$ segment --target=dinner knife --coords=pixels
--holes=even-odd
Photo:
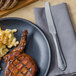
[[[60,46],[58,38],[54,24],[54,23],[51,10],[50,5],[49,1],[48,3],[47,1],[45,4],[45,12],[48,25],[49,29],[49,31],[51,34],[53,38],[56,49],[57,58],[58,66],[61,70],[65,70],[67,65],[64,57],[61,49]]]

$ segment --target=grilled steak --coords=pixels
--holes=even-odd
[[[1,6],[0,10],[5,10],[11,5],[12,1],[13,0],[5,0],[4,6],[3,4],[2,7]]]
[[[33,59],[28,55],[24,53],[23,54],[24,47],[25,49],[26,41],[27,31],[23,31],[22,33],[21,40],[17,48],[16,48],[11,52],[5,56],[4,55],[4,59],[6,63],[5,72],[5,76],[35,76],[35,74],[37,70],[36,64],[35,63]]]
[[[2,7],[2,5],[3,5],[5,1],[4,0],[0,0],[0,7]]]
[[[17,5],[17,4],[19,0],[13,0],[12,4],[6,9],[10,9]]]

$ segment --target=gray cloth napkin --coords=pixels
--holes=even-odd
[[[55,76],[61,74],[65,74],[72,73],[76,72],[76,38],[74,30],[70,19],[67,7],[68,6],[64,3],[57,5],[51,7],[53,18],[53,19],[55,23],[56,28],[60,43],[63,53],[67,63],[67,67],[65,71],[61,71],[57,66],[56,49],[55,51],[55,49],[51,34],[49,33],[46,17],[45,12],[45,8],[36,8],[34,9],[36,22],[37,26],[40,27],[45,34],[50,44],[52,51],[51,49],[52,53],[52,60],[50,68],[48,75],[49,76]],[[69,74],[68,76],[70,76]]]

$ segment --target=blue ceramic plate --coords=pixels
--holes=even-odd
[[[18,31],[19,32],[15,33],[15,37],[20,41],[22,30],[24,30],[24,29],[28,31],[27,42],[27,43],[26,47],[24,51],[26,53],[32,57],[36,63],[38,68],[38,72],[37,72],[36,76],[46,76],[48,72],[50,64],[51,58],[51,54],[50,50],[51,52],[50,47],[48,41],[42,31],[34,24],[24,19],[18,18],[4,18],[0,19],[0,27],[3,29],[18,29]],[[5,63],[3,59],[2,60],[1,62],[2,66],[2,71],[0,71],[0,76],[4,76]],[[8,50],[13,51],[11,50],[15,48],[15,47],[11,49]]]

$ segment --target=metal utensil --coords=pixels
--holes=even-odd
[[[57,56],[58,66],[61,70],[65,70],[66,68],[66,62],[63,55],[62,51],[60,47],[59,42],[56,31],[54,24],[54,22],[52,16],[50,5],[49,1],[48,3],[47,1],[45,4],[45,12],[48,25],[49,29],[50,34],[51,33],[55,44]]]

